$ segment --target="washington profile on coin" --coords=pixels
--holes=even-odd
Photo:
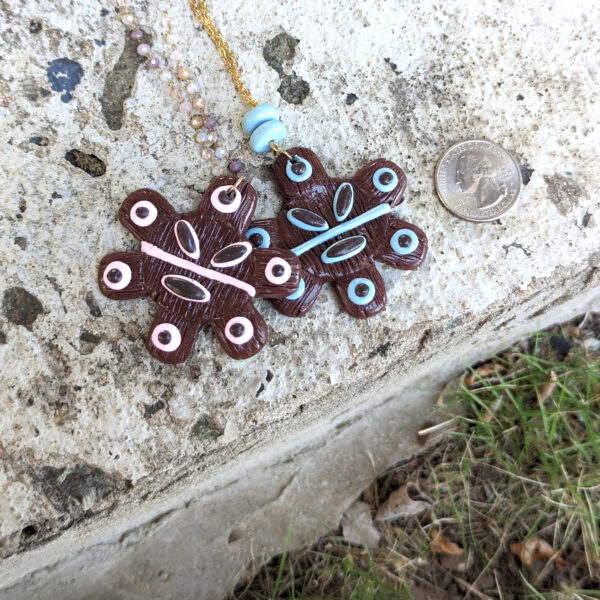
[[[521,179],[520,170],[513,157],[499,145],[483,140],[470,140],[456,144],[444,153],[438,164],[436,171],[436,188],[442,202],[452,213],[461,218],[477,222],[494,221],[504,214],[515,204],[521,190]]]

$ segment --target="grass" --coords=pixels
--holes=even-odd
[[[294,599],[401,600],[454,600],[459,598],[517,600],[528,598],[578,600],[600,597],[600,355],[600,315],[592,315],[530,339],[484,363],[471,368],[446,387],[440,398],[438,420],[451,424],[451,428],[425,440],[422,452],[382,474],[360,497],[376,512],[393,491],[410,482],[431,499],[431,505],[421,516],[374,523],[382,534],[378,548],[369,549],[345,543],[341,530],[332,532],[307,549],[284,553],[263,567],[254,578],[240,586],[232,597],[241,600]]]

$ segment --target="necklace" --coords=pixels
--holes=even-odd
[[[136,19],[131,10],[131,0],[120,0],[118,8],[121,15],[121,21],[129,28],[131,39],[137,42],[137,53],[146,59],[146,69],[150,72],[158,73],[159,79],[168,86],[171,98],[177,103],[177,111],[182,116],[188,117],[195,142],[199,145],[201,158],[212,163],[212,175],[221,175],[226,167],[232,174],[244,174],[245,167],[241,160],[229,157],[225,149],[220,142],[220,136],[217,130],[217,119],[208,111],[207,102],[200,94],[200,86],[193,78],[193,70],[185,64],[184,53],[177,47],[172,29],[172,19],[169,15],[169,3],[165,0],[160,0],[158,7],[163,14],[160,23],[164,31],[164,40],[166,47],[162,56],[157,55],[145,39],[145,33],[136,23]]]
[[[342,305],[348,313],[358,318],[370,317],[384,308],[386,301],[385,285],[374,261],[378,260],[400,269],[416,269],[424,261],[427,251],[427,239],[423,231],[416,226],[391,215],[391,210],[401,201],[407,182],[404,172],[394,162],[377,159],[350,179],[331,178],[326,172],[315,153],[308,148],[296,147],[284,150],[281,145],[287,132],[275,107],[268,104],[258,104],[243,84],[237,60],[222,34],[213,22],[205,0],[188,0],[196,20],[200,22],[222,58],[238,92],[251,109],[242,119],[242,130],[250,136],[249,145],[256,152],[274,151],[277,157],[273,165],[274,177],[285,198],[285,206],[279,218],[254,222],[245,234],[257,246],[287,249],[300,258],[302,269],[300,284],[295,293],[285,298],[272,300],[275,308],[287,316],[302,316],[313,306],[324,283],[332,282]]]
[[[110,299],[121,300],[149,296],[158,306],[145,346],[152,356],[165,363],[174,364],[182,362],[189,356],[200,328],[205,323],[210,324],[224,350],[233,358],[242,359],[256,354],[267,342],[268,330],[265,321],[253,305],[252,297],[285,298],[297,290],[301,278],[298,257],[286,250],[255,248],[245,235],[256,206],[257,194],[245,177],[222,176],[213,179],[195,210],[180,215],[160,193],[149,189],[140,189],[128,195],[118,211],[119,220],[141,243],[140,252],[113,252],[103,258],[99,266],[98,279],[100,290]],[[147,69],[160,71],[160,78],[170,84],[173,97],[180,101],[179,111],[185,114],[191,113],[190,124],[197,132],[194,139],[203,146],[202,159],[216,161],[213,173],[221,171],[227,156],[222,147],[210,148],[217,140],[215,117],[205,114],[206,102],[197,95],[198,85],[190,81],[192,71],[180,63],[182,55],[173,49],[168,60],[177,67],[176,76],[185,86],[186,97],[173,82],[174,78],[167,69],[162,69],[159,57],[153,56],[141,30],[133,26],[133,16],[126,10],[122,20],[131,27],[131,38],[138,41],[137,52],[147,58]],[[236,174],[243,169],[239,160],[229,160],[228,169]]]
[[[142,242],[139,253],[114,253],[102,259],[99,275],[100,290],[110,298],[121,299],[149,296],[160,306],[146,343],[151,354],[163,362],[177,363],[187,359],[202,323],[210,323],[226,353],[235,358],[246,358],[258,352],[267,341],[267,326],[250,301],[253,296],[270,298],[275,308],[286,316],[302,316],[313,306],[324,283],[332,282],[343,307],[350,315],[364,319],[382,310],[386,302],[385,284],[373,261],[377,260],[401,269],[415,269],[425,260],[428,240],[421,229],[392,215],[391,210],[399,203],[406,188],[406,175],[394,162],[378,158],[349,179],[330,178],[315,153],[301,146],[285,149],[281,145],[287,132],[274,105],[257,103],[243,83],[236,57],[210,16],[205,0],[189,0],[191,11],[204,28],[219,53],[241,98],[251,107],[241,122],[253,151],[261,153],[273,150],[276,156],[273,166],[274,176],[285,198],[284,209],[278,218],[250,222],[256,206],[256,193],[245,177],[218,177],[212,181],[195,212],[178,215],[162,195],[147,189],[135,191],[124,202],[119,212],[120,222]],[[205,114],[206,102],[196,94],[199,88],[192,82],[186,84],[187,99],[175,86],[172,74],[161,68],[160,58],[154,56],[127,9],[121,19],[132,29],[131,37],[138,42],[137,53],[147,57],[148,70],[161,70],[160,78],[172,87],[171,95],[180,102],[179,112],[191,113],[190,124],[197,132],[194,139],[204,147],[201,154],[204,160],[227,162],[230,172],[243,172],[241,161],[228,157],[223,147],[211,148],[218,138],[215,118]],[[178,64],[176,79],[185,82],[191,78],[191,69]],[[170,30],[171,23],[165,0],[158,4],[165,14],[162,23]],[[169,62],[179,64],[181,55],[175,48],[169,55]],[[212,174],[217,174],[224,165],[215,164]],[[126,10],[130,0],[121,1]]]

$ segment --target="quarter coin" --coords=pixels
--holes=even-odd
[[[522,185],[520,169],[514,158],[500,145],[484,140],[470,140],[456,143],[444,153],[438,163],[435,175],[436,189],[441,201],[448,210],[460,218],[475,222],[489,222],[497,219],[511,209],[518,199]]]

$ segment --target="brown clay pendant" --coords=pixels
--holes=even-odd
[[[235,358],[246,358],[258,352],[267,341],[267,326],[252,304],[252,297],[270,297],[278,310],[287,316],[302,316],[313,306],[324,282],[333,282],[344,309],[355,317],[366,318],[382,310],[386,302],[385,284],[375,265],[375,259],[401,269],[415,269],[425,260],[428,239],[418,227],[392,216],[391,211],[400,201],[407,184],[403,171],[394,163],[379,158],[350,179],[329,178],[315,153],[301,146],[285,151],[281,146],[287,132],[276,106],[258,103],[244,86],[235,56],[210,16],[206,0],[189,0],[192,11],[218,49],[240,95],[251,107],[242,120],[242,129],[249,137],[249,145],[257,154],[273,150],[277,156],[272,169],[285,198],[285,206],[279,218],[250,222],[256,203],[256,193],[243,177],[236,182],[226,177],[214,180],[195,211],[179,215],[159,193],[145,189],[132,193],[125,201],[119,212],[120,221],[142,242],[140,252],[121,252],[106,256],[100,265],[99,286],[109,298],[122,299],[149,295],[159,306],[146,345],[153,356],[166,363],[180,363],[188,357],[201,324],[210,323],[226,353]],[[196,97],[180,104],[180,112],[191,113],[191,127],[213,129],[216,119],[202,115],[206,102]],[[162,62],[142,40],[144,32],[135,28],[130,35],[138,42],[137,53],[148,58],[148,69],[157,69]],[[216,134],[199,131],[194,138],[198,143],[211,144],[217,140]],[[224,158],[226,150],[205,148],[202,156]],[[188,68],[179,65],[176,77],[187,81],[191,73]],[[185,88],[191,95],[199,89],[193,82]],[[232,161],[229,170],[239,172],[239,161]]]
[[[259,248],[279,248],[289,250],[301,259],[302,273],[299,288],[287,297],[272,300],[276,309],[287,316],[302,316],[313,306],[324,282],[333,282],[338,296],[345,310],[354,317],[366,318],[380,311],[386,304],[386,293],[383,280],[373,261],[378,260],[400,269],[415,269],[424,261],[427,250],[427,238],[421,229],[392,215],[390,210],[399,203],[406,188],[406,177],[402,170],[392,162],[382,159],[374,161],[350,179],[329,178],[314,152],[306,148],[296,147],[280,153],[273,165],[274,176],[285,198],[286,203],[279,218],[254,221],[245,235]]]
[[[150,189],[140,189],[129,195],[119,209],[119,220],[142,244],[139,252],[117,252],[103,257],[99,270],[99,287],[108,298],[119,300],[149,296],[159,305],[145,344],[151,354],[160,361],[173,364],[183,362],[191,352],[197,333],[203,324],[210,323],[223,349],[234,359],[247,358],[257,353],[267,341],[267,326],[251,301],[255,297],[278,298],[286,297],[297,289],[300,278],[300,267],[297,256],[286,250],[256,248],[243,236],[256,207],[256,192],[248,182],[227,177],[221,177],[213,180],[196,209],[186,214],[178,214],[162,195]]]

